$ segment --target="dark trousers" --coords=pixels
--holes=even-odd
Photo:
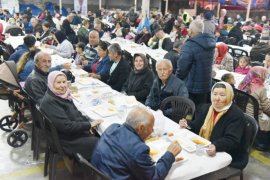
[[[201,93],[199,94],[189,93],[189,97],[194,103],[196,107],[197,107],[202,104],[206,104],[209,103],[209,97],[210,93]]]

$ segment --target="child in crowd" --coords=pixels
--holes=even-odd
[[[241,56],[239,59],[238,64],[238,66],[235,70],[235,72],[242,74],[247,74],[249,71],[251,67],[250,66],[250,61],[249,57],[245,56]]]
[[[84,60],[84,54],[85,44],[82,42],[80,42],[76,44],[76,47],[75,51],[76,51],[74,55],[75,64],[77,65],[81,65],[83,60]]]
[[[235,86],[235,80],[233,74],[229,73],[224,74],[221,78],[221,80],[228,83],[234,88]]]
[[[265,56],[264,65],[265,69],[266,67],[268,71],[268,76],[267,76],[269,81],[270,77],[270,52],[268,52]]]

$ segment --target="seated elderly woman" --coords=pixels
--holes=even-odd
[[[270,142],[270,100],[267,96],[267,91],[264,85],[265,79],[267,78],[268,72],[266,68],[258,66],[256,66],[251,68],[249,72],[242,81],[239,86],[239,89],[250,94],[257,99],[257,100],[259,104],[259,126],[261,131],[258,132],[257,137],[257,143],[256,145],[258,149],[262,150],[266,150],[269,148]],[[253,115],[253,105],[249,104],[248,103],[247,109],[247,113],[249,113],[252,117]]]
[[[156,110],[161,107],[160,106],[162,101],[166,98],[170,96],[179,96],[188,97],[188,91],[183,81],[179,79],[174,75],[172,74],[173,68],[171,61],[166,59],[165,59],[158,61],[156,64],[156,69],[158,76],[154,81],[149,94],[146,100],[145,105],[150,107],[152,109]],[[169,116],[169,110],[166,114],[166,111],[165,114],[167,116]]]
[[[212,144],[208,146],[206,151],[208,155],[213,156],[218,152],[226,152],[232,156],[232,161],[230,166],[235,168],[242,169],[247,165],[248,161],[248,152],[244,149],[245,145],[244,134],[245,124],[243,112],[235,105],[232,102],[234,95],[234,93],[231,85],[225,82],[217,82],[213,87],[211,93],[211,104],[202,105],[196,112],[194,119],[188,123],[185,119],[181,119],[179,123],[181,128],[185,128],[190,127],[192,131],[198,134],[204,138],[209,140]]]
[[[149,93],[153,83],[153,74],[149,68],[148,67],[148,61],[144,54],[135,54],[134,57],[134,70],[130,72],[129,76],[122,88],[122,92],[124,92],[128,95],[133,95],[137,98],[136,99],[142,103],[144,103]]]
[[[83,69],[90,73],[89,76],[97,79],[101,79],[101,77],[107,75],[110,70],[112,63],[109,58],[108,53],[108,46],[105,42],[101,41],[100,41],[98,46],[97,49],[97,54],[93,60],[88,62],[88,64],[83,66]]]
[[[234,71],[233,64],[233,58],[228,51],[229,50],[228,45],[222,42],[221,42],[216,45],[215,54],[215,65],[218,69],[225,70],[232,72]]]
[[[85,158],[89,160],[95,147],[96,143],[98,139],[90,134],[91,130],[101,123],[103,121],[99,120],[91,121],[90,119],[82,115],[82,113],[78,111],[71,98],[70,94],[70,90],[68,89],[67,78],[65,74],[59,71],[54,71],[49,74],[48,79],[48,88],[46,93],[40,106],[40,110],[45,113],[49,120],[51,120],[53,124],[58,132],[59,138],[64,151],[67,155],[71,156],[76,153],[80,153]]]
[[[63,57],[64,58],[70,58],[74,52],[74,49],[72,44],[68,41],[66,36],[64,32],[60,31],[56,31],[53,35],[54,40],[59,44],[56,47],[51,45],[43,45],[47,48],[49,48],[54,49],[54,53],[55,53]]]

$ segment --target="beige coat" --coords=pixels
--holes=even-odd
[[[266,131],[270,131],[270,100],[267,96],[267,92],[265,87],[261,87],[263,88],[260,88],[251,94],[252,96],[256,98],[259,103],[259,124],[260,130]],[[253,116],[253,106],[250,102],[247,106],[247,113]]]

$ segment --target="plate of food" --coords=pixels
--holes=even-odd
[[[115,106],[114,106],[110,104],[104,104],[94,107],[93,112],[97,113],[99,116],[104,117],[112,116],[117,114],[118,112]]]
[[[205,145],[206,146],[211,144],[211,142],[199,136],[194,136],[196,137],[192,137],[190,138],[193,143],[197,145],[200,144],[201,145]]]

